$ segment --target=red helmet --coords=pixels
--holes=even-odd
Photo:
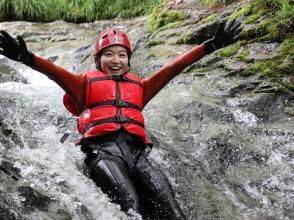
[[[105,48],[109,46],[117,45],[124,46],[127,50],[129,55],[131,55],[132,54],[130,41],[129,40],[127,36],[124,32],[114,29],[110,29],[112,30],[108,30],[100,34],[99,38],[96,40],[95,49],[95,55],[97,55]]]

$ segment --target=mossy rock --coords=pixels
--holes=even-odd
[[[217,53],[222,57],[229,57],[235,55],[239,50],[241,46],[240,43],[235,43],[237,44],[234,44],[228,47],[220,49]]]
[[[185,33],[184,34],[177,42],[177,44],[198,44],[202,43],[207,40],[211,38],[215,33],[220,23],[220,21],[219,20],[215,20],[211,22],[210,22],[200,25],[200,26],[196,24],[196,25],[191,26],[190,30]]]
[[[169,24],[170,25],[169,28],[173,28],[180,25],[179,21],[182,21],[188,18],[190,16],[182,11],[172,10],[167,9],[163,4],[161,4],[153,10],[153,12],[149,15],[148,20],[148,31],[152,33],[159,29],[160,28]]]
[[[234,13],[229,17],[230,20],[238,18],[244,16],[246,17],[245,21],[247,25],[256,23],[255,27],[242,31],[241,35],[243,39],[254,39],[260,41],[275,41],[279,42],[283,41],[283,39],[293,35],[294,27],[293,21],[294,17],[293,10],[283,9],[282,3],[278,2],[272,2],[277,7],[271,6],[262,6],[267,2],[262,3],[261,1],[253,1],[250,5],[244,6]]]
[[[263,77],[276,79],[276,81],[282,84],[292,91],[294,91],[294,84],[293,80],[288,80],[285,83],[284,77],[292,79],[294,75],[294,38],[288,38],[283,41],[281,45],[278,53],[275,57],[268,59],[260,60],[256,61],[250,65],[247,69],[242,72],[242,75],[247,76],[252,75],[259,74]]]
[[[148,42],[147,45],[148,47],[152,47],[160,44],[164,44],[166,42],[159,40],[152,40]]]

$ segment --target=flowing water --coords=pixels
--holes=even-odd
[[[189,219],[294,219],[294,130],[293,115],[284,113],[294,106],[293,97],[285,94],[262,93],[231,96],[228,91],[247,81],[254,80],[249,78],[224,78],[222,71],[217,70],[205,76],[191,72],[179,76],[163,89],[146,107],[144,111],[147,127],[154,140],[155,145],[150,155],[153,162],[160,165],[169,178],[176,192],[177,199]],[[39,208],[28,211],[22,210],[28,199],[18,191],[9,193],[10,198],[24,215],[20,219],[130,219],[97,188],[92,181],[83,174],[82,167],[83,155],[74,143],[78,136],[75,127],[75,118],[66,112],[62,104],[63,91],[46,77],[20,64],[14,64],[1,56],[0,63],[11,67],[22,80],[14,82],[8,80],[0,84],[1,104],[1,123],[0,162],[11,162],[15,168],[20,169],[15,185],[26,185],[47,195],[51,202],[46,209]],[[72,40],[64,41],[60,39],[60,35],[52,30],[57,27],[55,23],[46,26],[39,24],[27,25],[25,32],[35,31],[40,36],[50,36],[45,39],[31,40],[29,44],[35,52],[47,58],[55,59],[56,63],[71,71],[79,72],[93,68],[91,53],[91,44],[95,41],[94,33],[117,23],[104,21],[99,24],[77,25],[62,23],[57,23],[65,36],[74,36]],[[149,55],[155,52],[143,46],[138,40],[148,38],[143,25],[144,20],[121,22],[122,26],[131,34],[133,42],[139,42],[139,48],[135,54],[133,68],[141,71],[145,74],[151,72],[166,61],[166,57],[160,58]],[[23,23],[2,23],[0,27],[17,33]],[[0,192],[14,187],[0,184]],[[147,58],[150,64],[144,69],[141,61]],[[171,45],[171,50],[177,47]]]

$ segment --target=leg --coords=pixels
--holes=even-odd
[[[90,169],[90,177],[102,190],[105,193],[112,199],[112,201],[120,205],[122,210],[126,213],[129,209],[133,209],[136,213],[142,214],[142,206],[139,199],[138,194],[134,186],[129,177],[129,174],[126,165],[123,161],[118,158],[112,159],[99,159],[97,155],[95,156],[87,156],[86,163]]]
[[[141,155],[138,160],[137,164],[136,164],[134,173],[138,187],[151,201],[153,210],[151,210],[152,213],[157,212],[155,219],[168,220],[184,220],[186,219],[180,207],[175,199],[175,196],[171,186],[167,178],[164,174],[159,168],[152,165],[145,155]]]

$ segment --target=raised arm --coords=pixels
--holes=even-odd
[[[44,74],[54,81],[69,94],[69,95],[74,102],[77,108],[81,110],[84,103],[85,89],[86,82],[83,76],[79,76],[75,75],[56,65],[42,58],[35,55],[28,50],[26,44],[23,39],[19,36],[15,39],[6,32],[2,30],[0,32],[0,54],[1,54],[13,60],[24,63],[26,65]]]
[[[241,23],[233,20],[226,25],[225,21],[221,22],[217,31],[214,37],[198,46],[183,54],[173,60],[154,73],[149,77],[143,80],[144,93],[144,97],[143,106],[145,106],[165,85],[173,78],[179,74],[187,67],[200,59],[205,55],[210,53],[218,49],[226,46],[234,42],[237,38],[242,29],[240,27]]]
[[[84,103],[85,97],[85,93],[86,81],[83,75],[75,75],[60,67],[54,64],[49,61],[37,56],[34,56],[34,62],[32,66],[30,67],[44,74],[54,81],[69,95],[79,111],[81,111]]]
[[[162,68],[155,72],[149,77],[143,80],[144,95],[143,106],[145,106],[163,87],[173,78],[179,74],[188,66],[192,64],[203,57],[205,54],[204,45],[200,45],[181,55],[165,65]]]

